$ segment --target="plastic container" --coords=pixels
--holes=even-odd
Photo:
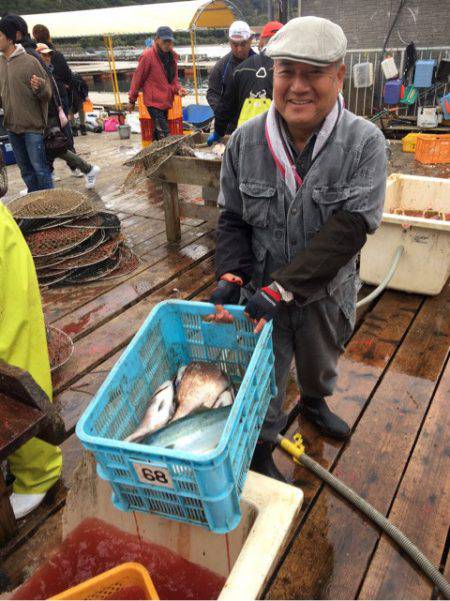
[[[117,117],[109,117],[104,120],[104,131],[109,133],[117,131],[119,126]]]
[[[355,88],[365,88],[369,87],[373,85],[373,64],[369,62],[365,62],[353,65],[353,83]]]
[[[381,66],[385,79],[389,80],[398,77],[399,72],[394,59],[392,56],[388,56],[381,62]]]
[[[403,95],[400,101],[403,104],[409,105],[413,105],[416,101],[418,97],[418,90],[411,85],[408,85],[404,91]]]
[[[84,113],[89,113],[93,111],[94,109],[92,101],[89,99],[88,99],[83,102],[83,109]]]
[[[124,140],[126,139],[130,139],[131,133],[131,128],[129,125],[125,124],[123,125],[119,125],[118,130],[119,134],[119,138]]]
[[[182,118],[178,118],[174,119],[168,120],[169,130],[170,135],[176,135],[183,134],[183,122]]]
[[[9,165],[16,164],[16,160],[14,152],[11,144],[9,140],[4,142],[0,142],[0,149],[2,153],[5,165]]]
[[[391,105],[398,104],[402,95],[402,87],[403,87],[401,79],[396,79],[394,80],[390,80],[385,83],[384,96],[384,102]]]
[[[120,565],[97,576],[90,579],[55,596],[51,597],[52,600],[96,600],[117,599],[121,598],[119,594],[129,587],[139,587],[145,595],[141,599],[152,600],[160,600],[149,574],[146,568],[139,563],[129,562]]]
[[[415,154],[415,159],[421,163],[426,164],[431,164],[442,163],[440,164],[450,163],[450,134],[443,134],[439,135],[429,134],[418,134],[417,138]]]
[[[432,86],[433,76],[433,72],[436,65],[436,60],[432,59],[425,60],[420,60],[416,61],[413,85],[417,88],[426,88]]]
[[[267,323],[259,335],[253,334],[253,325],[245,316],[243,307],[228,307],[235,320],[230,324],[216,324],[203,321],[214,309],[209,303],[168,300],[156,306],[122,356],[77,424],[77,434],[84,446],[94,454],[100,475],[109,481],[113,490],[113,505],[124,511],[152,512],[174,520],[201,525],[221,534],[236,528],[241,516],[240,498],[258,436],[270,401],[276,392],[271,332],[273,324]],[[123,441],[139,424],[145,412],[149,393],[166,380],[175,376],[179,367],[193,360],[210,361],[228,373],[238,391],[220,441],[215,449],[203,455]]]
[[[182,119],[182,100],[180,96],[175,94],[171,110],[169,109],[167,117],[169,121],[178,119]]]
[[[440,294],[450,274],[450,221],[443,219],[426,219],[425,215],[429,209],[438,212],[444,217],[449,216],[450,180],[420,176],[393,174],[387,180],[385,203],[381,226],[373,235],[369,236],[361,252],[360,273],[361,279],[369,284],[378,285],[382,282],[393,259],[397,248],[401,245],[404,249],[396,271],[388,287],[406,292],[433,295]],[[419,211],[422,216],[409,216],[396,213],[406,209]]]
[[[436,107],[419,107],[417,114],[417,126],[423,128],[434,128],[438,126],[439,120],[438,112]]]
[[[403,152],[415,152],[416,147],[417,133],[410,133],[403,137],[402,140],[402,148]]]
[[[444,119],[446,120],[450,119],[450,93],[447,94],[440,99],[440,102]]]
[[[151,143],[153,140],[154,128],[153,121],[149,118],[140,118],[139,121],[140,121],[141,133],[142,142],[146,142]]]

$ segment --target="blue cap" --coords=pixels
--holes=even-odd
[[[167,26],[160,26],[157,30],[155,34],[155,38],[159,38],[163,40],[169,40],[173,41],[174,40],[174,36],[173,32],[171,28]]]

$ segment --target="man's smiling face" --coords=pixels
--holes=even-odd
[[[275,59],[273,95],[276,108],[289,126],[295,128],[309,130],[316,128],[330,112],[335,104],[340,90],[341,90],[345,73],[345,65],[340,62],[324,66],[316,66],[305,63],[280,59]]]

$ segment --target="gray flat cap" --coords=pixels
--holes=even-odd
[[[347,39],[341,27],[327,19],[312,16],[295,18],[291,20],[270,39],[265,51],[266,55],[274,59],[282,59],[303,62],[318,66],[324,66],[343,58],[346,52],[347,44]]]

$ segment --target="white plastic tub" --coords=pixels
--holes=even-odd
[[[190,561],[225,577],[226,581],[219,600],[258,599],[273,571],[287,541],[291,528],[303,502],[303,494],[300,489],[268,478],[250,471],[244,489],[241,501],[242,519],[237,528],[226,535],[219,535],[200,527],[169,520],[152,514],[121,512],[111,504],[111,490],[108,483],[97,476],[94,461],[86,454],[83,464],[79,468],[68,497],[63,516],[63,538],[67,537],[84,519],[96,517],[128,533],[136,534],[136,520],[142,539],[163,546]]]
[[[447,214],[448,220],[450,212],[450,180],[412,175],[392,174],[387,181],[385,208],[381,225],[374,235],[369,237],[361,253],[360,275],[362,280],[370,284],[378,285],[382,282],[392,262],[397,248],[402,245],[404,249],[394,276],[389,284],[390,288],[409,292],[433,295],[440,293],[450,274],[450,221],[442,219],[428,219],[423,217],[395,214],[396,210],[416,210],[425,211],[429,209]]]

